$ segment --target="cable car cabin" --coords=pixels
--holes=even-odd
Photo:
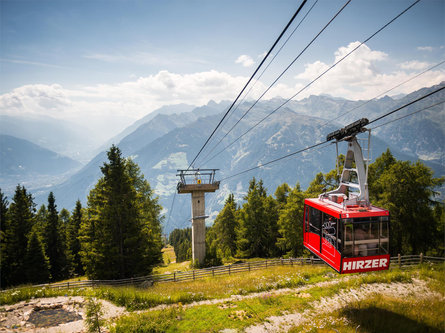
[[[319,199],[306,199],[304,210],[304,246],[314,254],[319,257],[339,273],[349,273],[385,270],[389,268],[390,257],[389,252],[389,212],[371,205],[368,209],[361,207],[348,207],[344,209],[331,205],[327,202]]]
[[[327,141],[335,139],[337,143],[341,141],[348,141],[348,147],[338,188],[332,191],[323,193],[317,198],[305,199],[304,216],[304,246],[340,273],[349,273],[385,270],[389,268],[390,261],[389,246],[389,211],[370,205],[367,180],[370,145],[370,131],[363,127],[370,122],[365,118],[363,118],[339,130],[328,134]],[[356,135],[365,131],[369,131],[368,142],[368,158],[365,160]]]

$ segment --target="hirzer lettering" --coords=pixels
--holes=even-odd
[[[368,259],[351,261],[347,261],[343,262],[343,271],[350,271],[366,269],[379,268],[383,268],[387,267],[388,263],[388,259],[386,258],[382,258],[378,259]]]

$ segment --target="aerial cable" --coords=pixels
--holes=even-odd
[[[226,112],[213,131],[192,161],[186,170],[188,171],[202,151],[208,143],[218,128],[227,116],[240,97],[251,81],[265,61],[271,53],[272,51],[293,21],[298,14],[306,3],[308,0],[304,0],[300,6],[294,14],[283,30],[270,49],[256,69],[241,91]]]
[[[402,109],[428,97],[445,89],[445,85],[433,91],[402,106],[375,119],[369,122],[369,124],[371,124],[388,116],[392,114],[401,110]]]
[[[398,18],[408,11],[411,8],[421,0],[417,0],[412,4],[383,26],[348,53],[332,65],[304,87],[296,93],[267,115],[241,135],[217,153],[210,158],[207,162],[210,161],[232,145],[255,128],[265,120],[281,108],[298,95],[306,89],[323,76],[338,64],[341,62],[354,52],[360,47],[371,39],[392,23]]]
[[[372,130],[374,130],[378,128],[393,122],[409,117],[418,113],[432,108],[438,105],[445,103],[445,100],[442,101],[423,108],[414,112],[408,114],[403,116],[389,121],[381,124],[372,128]]]
[[[258,165],[254,167],[247,169],[233,175],[221,179],[221,181],[224,181],[259,168],[263,167],[268,165],[295,155],[306,151],[312,149],[316,148],[325,144],[331,144],[330,140],[325,140],[325,141],[318,143],[285,155],[281,157],[275,159]],[[368,125],[386,117],[407,107],[413,104],[445,89],[445,86],[435,90],[400,107],[385,114],[369,122]],[[431,105],[427,109],[445,102],[444,101]]]
[[[327,143],[331,144],[331,143],[327,141],[323,141],[323,142],[318,143],[288,154],[284,156],[275,159],[258,165],[235,174],[221,179],[221,181],[225,181],[226,180],[240,175],[248,172],[268,165],[289,157],[303,152],[308,150],[313,149]]]
[[[439,63],[427,69],[422,72],[417,74],[410,78],[402,82],[388,90],[380,94],[353,108],[347,111],[332,119],[327,121],[323,124],[320,126],[323,127],[327,125],[327,124],[332,122],[355,110],[360,108],[383,95],[384,95],[393,90],[410,81],[441,65],[445,63],[445,59]]]
[[[226,121],[226,123],[238,108],[244,101],[245,99],[250,93],[256,84],[260,79],[287,43],[309,14],[312,10],[319,0],[316,0],[305,15],[291,33],[281,46],[267,65],[247,92],[239,102],[233,111],[229,116]],[[289,68],[301,55],[305,51],[303,50],[284,71],[255,102],[242,116],[230,129],[218,142],[207,154],[204,159],[208,157],[233,129],[245,116],[256,104],[264,95]],[[312,43],[318,36],[321,32],[310,42]],[[306,48],[310,45],[309,44]]]
[[[261,95],[245,112],[241,117],[219,141],[212,149],[206,157],[218,146],[221,142],[239,123],[250,111],[260,100],[272,87],[289,69],[301,56],[310,46],[322,33],[335,19],[346,7],[352,0],[348,0],[334,16],[330,20],[317,34],[293,60],[269,86]],[[214,158],[213,157],[207,161],[207,162]]]

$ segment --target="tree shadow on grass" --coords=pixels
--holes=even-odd
[[[342,311],[342,315],[346,317],[348,320],[356,325],[360,325],[358,332],[381,333],[381,332],[402,333],[443,333],[442,330],[414,320],[402,315],[387,310],[374,307],[370,307],[366,308],[349,308]]]

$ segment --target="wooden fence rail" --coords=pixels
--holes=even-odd
[[[188,271],[179,271],[167,274],[158,274],[141,277],[137,277],[118,280],[92,280],[74,281],[35,285],[32,287],[42,287],[56,289],[62,289],[103,286],[131,286],[129,285],[144,287],[150,286],[154,283],[190,281],[210,277],[234,274],[244,272],[270,268],[278,266],[289,265],[326,265],[321,259],[310,257],[312,258],[294,258],[282,259],[284,258],[262,260],[253,262],[237,263],[229,265],[213,267]],[[445,263],[445,257],[434,257],[421,255],[411,255],[391,257],[390,268],[397,267],[403,267],[427,263]]]

